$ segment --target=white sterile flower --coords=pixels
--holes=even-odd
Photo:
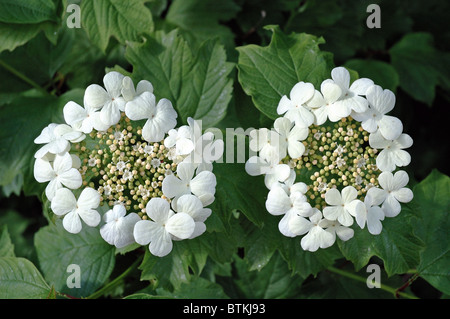
[[[59,124],[51,123],[41,131],[41,133],[34,141],[35,144],[44,144],[35,154],[35,158],[42,158],[48,154],[62,154],[66,152],[70,149],[70,142],[79,142],[85,138],[84,134],[75,130],[69,126],[65,124]]]
[[[103,239],[110,244],[116,246],[114,247],[121,248],[127,246],[135,242],[133,234],[134,227],[137,222],[141,220],[138,214],[134,213],[130,213],[126,216],[126,210],[124,206],[120,204],[116,204],[111,210],[107,211],[103,217],[105,222],[105,223],[100,229],[100,233]]]
[[[316,89],[314,95],[310,101],[308,101],[307,106],[311,108],[314,115],[314,124],[321,125],[329,119],[333,122],[337,122],[343,117],[343,113],[340,108],[334,107],[334,104],[338,99],[341,95],[342,92],[339,86],[330,80],[326,80],[321,83],[321,90],[319,93]]]
[[[194,148],[192,152],[182,161],[188,163],[194,163],[197,167],[197,172],[204,171],[202,170],[212,171],[213,167],[213,162],[218,160],[222,157],[224,150],[224,143],[222,139],[215,139],[213,132],[207,132],[194,141]]]
[[[64,118],[67,124],[76,130],[88,134],[94,129],[98,131],[106,131],[110,126],[101,121],[100,116],[100,112],[93,108],[88,106],[83,107],[73,101],[69,101],[64,107],[63,112]]]
[[[272,157],[268,159],[265,159],[258,156],[251,156],[245,164],[245,169],[248,174],[252,176],[256,176],[260,175],[265,174],[265,179],[264,179],[266,187],[269,189],[277,182],[285,182],[290,176],[291,171],[290,167],[286,164],[279,164],[279,159],[276,157]]]
[[[410,189],[405,187],[409,181],[409,175],[404,171],[398,171],[394,174],[387,172],[382,172],[378,177],[378,182],[381,188],[373,187],[368,190],[366,197],[369,196],[373,198],[375,202],[383,205],[381,207],[387,217],[395,217],[400,213],[401,209],[400,202],[405,203],[410,202],[413,198],[413,193]]]
[[[289,195],[294,192],[299,192],[303,194],[307,193],[308,187],[305,183],[301,182],[295,182],[297,176],[295,170],[291,169],[289,177],[283,182],[279,182],[276,184],[279,184],[286,192]]]
[[[133,121],[138,120],[148,119],[142,129],[142,137],[148,142],[158,142],[162,140],[167,132],[175,127],[177,123],[176,118],[177,118],[177,114],[170,101],[164,98],[160,100],[155,107],[155,97],[152,93],[145,91],[134,99],[126,103],[125,110],[125,115]]]
[[[342,92],[340,98],[334,103],[333,108],[337,108],[336,113],[341,114],[341,117],[349,116],[352,110],[356,112],[362,112],[366,111],[368,104],[367,100],[361,96],[366,95],[368,88],[374,84],[374,82],[367,78],[362,78],[355,80],[350,86],[350,75],[347,69],[343,67],[337,67],[332,70],[331,75],[333,82],[337,84],[341,89]]]
[[[289,226],[291,218],[308,217],[312,215],[312,209],[310,204],[308,203],[304,194],[298,191],[292,192],[288,195],[282,186],[275,183],[269,192],[266,202],[266,210],[273,215],[284,215],[280,221],[278,226],[281,233],[286,236],[291,237],[298,235],[298,234],[291,232]],[[303,223],[308,224],[306,218]]]
[[[73,164],[72,157],[68,152],[63,155],[56,155],[52,163],[42,159],[36,159],[34,166],[34,178],[40,183],[49,182],[46,187],[45,192],[47,198],[51,201],[54,197],[57,190],[63,187],[63,185],[71,189],[78,189],[82,184],[82,178],[80,172],[75,168],[73,168]]]
[[[322,214],[317,208],[313,208],[314,212],[312,216],[309,217],[309,226],[307,230],[301,225],[299,233],[307,233],[301,240],[301,246],[304,250],[313,252],[318,250],[318,248],[327,248],[333,245],[335,241],[335,237],[332,233],[325,230],[324,228],[328,225],[328,221],[322,219]],[[296,225],[292,224],[291,228],[295,230]],[[293,223],[297,220],[293,219]]]
[[[282,137],[277,131],[265,128],[252,130],[249,134],[250,138],[249,146],[251,150],[255,152],[259,152],[259,156],[265,159],[276,157],[280,160],[286,156],[286,141]],[[289,118],[285,120],[290,121]]]
[[[145,92],[153,93],[153,88],[152,83],[146,80],[141,80],[137,85],[135,89],[133,82],[131,78],[127,76],[125,76],[122,80],[122,87],[121,92],[122,96],[126,102],[133,100],[135,97]]]
[[[194,150],[194,144],[192,140],[191,141],[192,135],[192,131],[190,127],[186,125],[184,125],[177,129],[172,129],[168,131],[168,136],[164,140],[164,145],[169,148],[175,147],[175,155],[186,155],[190,153]]]
[[[204,208],[202,203],[199,198],[193,195],[183,195],[179,198],[177,202],[176,209],[177,213],[185,213],[191,216],[195,223],[195,228],[193,234],[188,238],[191,239],[197,237],[204,233],[206,229],[205,220],[210,216],[212,211],[208,208]]]
[[[357,208],[356,217],[356,221],[362,230],[365,226],[367,224],[368,231],[373,235],[377,235],[381,233],[382,229],[382,225],[381,221],[384,220],[385,215],[383,211],[373,199],[369,194],[366,194],[364,201],[359,203]]]
[[[336,220],[344,226],[351,226],[353,223],[353,217],[356,213],[355,207],[358,201],[356,200],[357,194],[357,190],[352,186],[347,186],[340,192],[335,188],[329,189],[325,194],[325,199],[326,203],[331,206],[326,206],[323,210],[323,214],[326,219],[331,220]]]
[[[121,111],[124,111],[125,101],[123,97],[121,97],[123,75],[118,72],[113,71],[108,73],[104,76],[103,81],[105,88],[101,87],[100,85],[94,84],[89,85],[86,89],[84,97],[84,106],[96,110],[101,109],[100,114],[100,120],[105,124],[109,126],[116,124],[119,122],[121,115]]]
[[[141,245],[149,245],[149,251],[154,255],[160,257],[165,256],[171,252],[173,245],[172,241],[173,237],[180,239],[187,239],[192,235],[195,229],[195,223],[193,218],[185,212],[175,214],[170,208],[170,204],[166,200],[159,198],[152,198],[147,204],[146,209],[146,213],[152,220],[144,220],[138,221],[135,225],[133,234],[136,242]]]
[[[95,189],[88,187],[83,190],[77,200],[74,195],[69,189],[65,188],[58,189],[51,203],[51,208],[54,213],[59,216],[64,216],[63,222],[63,226],[68,232],[76,234],[80,232],[82,228],[81,220],[83,220],[88,226],[95,227],[100,223],[101,218],[99,213],[95,209],[100,205],[100,195]]]
[[[281,115],[282,114],[286,114],[283,116],[296,123],[296,125],[308,127],[314,122],[314,116],[311,112],[309,108],[304,105],[313,97],[314,93],[314,86],[310,83],[306,83],[302,81],[292,87],[290,94],[290,99],[285,95],[282,97],[277,107],[277,113]]]
[[[352,117],[356,120],[361,122],[363,129],[370,133],[373,133],[379,130],[383,137],[389,140],[393,140],[399,137],[402,132],[403,128],[402,122],[396,117],[385,115],[393,109],[395,104],[395,97],[394,93],[387,89],[383,90],[379,85],[373,85],[367,90],[366,97],[369,103],[369,107],[365,112],[359,113],[356,112],[352,113]]]
[[[301,141],[305,140],[308,136],[309,130],[307,127],[299,126],[289,120],[289,119],[283,117],[281,118],[277,118],[274,123],[274,128],[280,135],[280,139],[285,143],[281,143],[280,147],[287,147],[287,154],[292,158],[298,158],[302,156],[305,151],[305,146]]]
[[[292,192],[288,195],[282,185],[276,183],[270,190],[265,204],[268,212],[273,215],[282,215],[287,213],[291,211],[304,217],[307,217],[311,215],[311,207],[306,201],[306,196],[302,192],[298,191]]]
[[[396,167],[400,167],[409,165],[411,158],[410,154],[406,151],[404,149],[412,146],[413,142],[412,138],[407,134],[401,134],[397,139],[393,140],[389,140],[385,139],[379,130],[369,135],[369,144],[372,148],[383,149],[378,154],[376,160],[376,164],[378,168],[382,171],[393,171]]]
[[[350,239],[354,236],[354,230],[351,228],[342,225],[337,221],[332,221],[327,219],[323,219],[320,223],[320,227],[324,228],[325,230],[333,235],[333,243],[336,239],[336,234],[342,241],[346,241]]]
[[[205,171],[197,172],[196,176],[194,176],[196,169],[196,165],[191,163],[180,163],[177,167],[177,176],[171,175],[166,176],[162,183],[162,188],[163,194],[169,198],[173,198],[173,205],[175,205],[179,197],[186,194],[193,194],[199,198],[203,204],[203,206],[207,206],[213,202],[214,198],[216,183],[216,177],[211,171]]]

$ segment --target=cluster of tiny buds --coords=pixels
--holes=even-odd
[[[159,197],[171,201],[162,194],[162,182],[166,176],[175,173],[177,164],[170,160],[169,149],[164,146],[164,141],[157,143],[148,143],[141,138],[142,132],[141,127],[133,127],[128,118],[123,117],[119,123],[105,132],[92,132],[87,139],[76,145],[76,150],[80,155],[81,164],[80,171],[83,177],[83,185],[97,189],[101,196],[101,206],[106,204],[110,207],[117,203],[122,203],[127,210],[135,211],[143,219],[147,218],[145,206],[152,197]]]
[[[368,142],[369,134],[361,126],[349,116],[329,125],[320,127],[316,126],[311,127],[307,138],[303,143],[305,147],[305,152],[302,157],[292,159],[288,157],[283,161],[297,170],[297,174],[310,179],[306,195],[319,210],[327,205],[324,200],[326,191],[332,188],[342,189],[343,187],[351,185],[358,191],[358,195],[361,199],[370,187],[377,186],[380,172],[376,166],[376,155],[378,150],[370,147]]]

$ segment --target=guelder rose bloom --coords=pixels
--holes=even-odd
[[[147,205],[147,215],[152,220],[142,220],[137,222],[134,229],[134,237],[137,243],[144,245],[149,245],[149,249],[152,254],[156,256],[162,257],[166,255],[171,251],[173,246],[172,241],[173,237],[176,237],[180,239],[187,239],[194,233],[195,227],[195,221],[189,214],[181,212],[176,214],[170,209],[170,205],[166,200],[158,198],[152,198]]]
[[[351,83],[349,71],[342,67],[332,69],[330,79],[325,79],[320,85],[320,92],[312,84],[301,81],[293,86],[289,96],[283,95],[277,107],[278,118],[273,122],[273,129],[261,128],[250,133],[250,149],[254,152],[245,165],[246,172],[251,176],[264,175],[264,183],[268,190],[266,210],[275,217],[281,216],[278,226],[280,232],[287,237],[303,236],[300,242],[301,249],[312,251],[332,246],[337,240],[344,241],[352,240],[356,231],[366,231],[375,236],[383,231],[382,223],[385,217],[393,217],[401,213],[401,203],[412,201],[413,193],[406,187],[408,180],[407,172],[395,170],[410,164],[411,158],[406,149],[411,147],[413,142],[410,136],[402,132],[403,126],[400,120],[388,114],[395,106],[395,96],[391,91],[383,89],[368,78],[357,79]],[[355,221],[361,230],[353,230]]]
[[[170,253],[174,241],[186,240],[201,236],[206,230],[205,220],[213,213],[207,206],[215,200],[216,178],[213,172],[213,163],[223,155],[223,141],[209,132],[202,132],[200,119],[186,118],[187,125],[176,128],[178,114],[168,99],[162,98],[157,102],[150,82],[141,79],[135,87],[131,78],[116,72],[108,72],[103,79],[104,88],[96,83],[86,87],[82,105],[70,100],[63,109],[65,124],[52,123],[42,130],[34,143],[42,145],[35,154],[34,176],[39,183],[47,183],[45,193],[53,213],[62,220],[62,225],[68,232],[76,234],[82,231],[84,226],[97,227],[101,236],[107,243],[121,249],[133,249],[137,244],[148,246],[149,252],[157,256],[164,256]]]

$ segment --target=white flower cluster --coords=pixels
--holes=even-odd
[[[34,176],[39,183],[47,183],[45,194],[55,215],[63,218],[63,227],[70,233],[79,233],[82,229],[82,222],[91,227],[100,226],[100,234],[105,241],[119,249],[134,243],[149,245],[150,252],[157,256],[166,256],[172,249],[172,240],[190,239],[199,236],[206,231],[205,220],[211,215],[211,209],[205,207],[214,201],[216,178],[212,171],[212,163],[223,155],[223,140],[217,140],[209,133],[202,134],[200,122],[189,118],[188,124],[177,128],[177,114],[170,101],[164,98],[156,102],[152,84],[147,81],[140,81],[135,88],[132,79],[117,72],[109,72],[103,77],[104,87],[96,84],[89,85],[85,90],[83,106],[71,101],[66,104],[63,110],[65,124],[52,123],[42,130],[34,143],[43,145],[35,154]],[[205,157],[205,150],[214,149],[214,156]]]
[[[265,175],[265,184],[269,191],[265,207],[271,215],[284,215],[279,224],[279,230],[284,236],[292,237],[304,235],[301,240],[301,246],[304,250],[311,251],[332,246],[336,240],[336,234],[343,242],[354,236],[353,224],[355,220],[362,230],[366,225],[372,235],[380,234],[384,218],[397,216],[401,210],[400,204],[412,201],[413,192],[405,187],[409,180],[407,173],[396,168],[409,165],[411,158],[406,149],[414,143],[409,135],[402,133],[403,125],[399,119],[387,114],[394,108],[395,96],[391,91],[383,89],[368,78],[359,79],[350,84],[350,74],[344,67],[337,67],[332,70],[330,79],[323,81],[318,92],[311,83],[299,82],[293,87],[289,96],[282,96],[276,111],[281,116],[275,120],[272,130],[264,128],[250,132],[250,149],[258,154],[247,161],[245,170],[252,176]]]

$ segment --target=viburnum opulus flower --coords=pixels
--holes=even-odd
[[[320,91],[315,89],[313,85],[302,81],[296,84],[289,93],[281,98],[277,108],[278,118],[274,121],[273,129],[262,128],[250,132],[250,149],[257,154],[249,158],[244,167],[249,175],[265,175],[265,185],[269,189],[265,207],[273,215],[282,216],[279,222],[279,229],[282,234],[289,237],[303,236],[300,243],[304,250],[314,251],[332,246],[337,237],[344,241],[349,240],[354,236],[355,225],[366,229],[374,235],[382,233],[382,222],[385,217],[394,217],[401,212],[400,203],[412,201],[412,191],[407,188],[408,174],[398,168],[409,165],[411,158],[406,149],[414,143],[408,134],[402,133],[403,125],[399,119],[388,114],[395,106],[395,96],[390,90],[384,90],[369,79],[363,78],[350,83],[350,74],[344,67],[337,67],[331,71],[331,79],[324,80],[320,86]]]
[[[161,257],[171,252],[173,240],[190,239],[201,235],[206,229],[205,222],[212,211],[206,207],[214,201],[216,182],[212,163],[223,155],[223,141],[214,137],[211,133],[201,133],[201,122],[191,118],[185,119],[189,124],[176,128],[178,115],[171,102],[164,98],[157,100],[150,82],[142,79],[135,88],[132,79],[117,72],[109,72],[104,76],[103,85],[93,84],[86,88],[82,105],[71,100],[63,108],[64,124],[50,123],[35,140],[35,144],[43,144],[35,155],[34,176],[39,183],[48,183],[45,193],[54,214],[63,218],[63,228],[72,233],[79,233],[83,227],[98,227],[101,237],[110,244],[122,248],[134,243],[148,245],[151,253]]]

